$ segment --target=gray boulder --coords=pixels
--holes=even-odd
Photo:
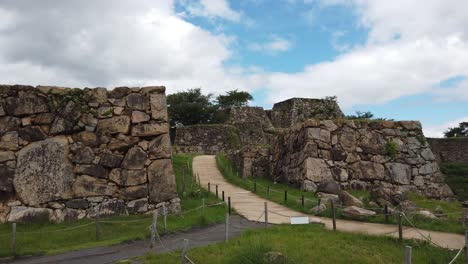
[[[348,217],[355,217],[368,216],[372,216],[376,214],[374,211],[372,211],[355,206],[351,206],[349,207],[345,207],[347,208],[343,209],[343,215],[347,216]]]
[[[353,196],[346,191],[341,191],[339,195],[340,200],[344,206],[354,206],[361,207],[363,206],[363,202],[357,198]]]
[[[317,192],[320,192],[334,194],[338,195],[340,193],[341,189],[340,185],[336,182],[332,180],[321,181],[320,183],[317,187]]]
[[[13,206],[10,211],[9,215],[8,216],[8,222],[21,223],[44,222],[48,222],[53,212],[52,210],[44,208],[36,208],[21,206]]]

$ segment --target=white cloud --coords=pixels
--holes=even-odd
[[[462,122],[467,122],[468,120],[468,116],[454,120],[449,121],[442,124],[427,127],[423,127],[423,131],[426,137],[439,138],[444,137],[444,132],[449,128],[456,127]]]
[[[231,8],[228,0],[206,0],[192,1],[182,0],[181,2],[185,5],[188,13],[193,16],[197,16],[206,17],[211,19],[220,18],[236,22],[239,22],[242,16],[242,14],[236,11]]]
[[[276,36],[272,36],[269,41],[262,43],[252,43],[248,46],[250,50],[271,54],[276,54],[280,52],[284,52],[290,50],[292,47],[292,43],[289,41],[283,38]]]

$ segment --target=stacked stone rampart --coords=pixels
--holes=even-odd
[[[443,163],[441,162],[454,163],[461,163],[468,164],[468,137],[461,137],[459,138],[429,138],[427,139],[430,145],[432,150],[435,155],[438,162]]]
[[[241,145],[238,128],[225,124],[213,125],[196,125],[177,128],[176,133],[176,138],[174,144],[175,151],[179,153],[189,153],[212,154],[217,154],[223,152],[228,152],[234,149],[238,149]]]
[[[177,197],[175,178],[172,167],[166,100],[164,87],[152,87],[134,88],[120,87],[110,90],[103,88],[87,89],[76,89],[42,86],[34,87],[16,85],[12,86],[2,85],[0,89],[0,220],[12,222],[46,218],[57,222],[88,217],[134,214],[147,212],[165,203],[170,211],[179,211],[179,201]]]

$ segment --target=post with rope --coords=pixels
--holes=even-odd
[[[412,247],[408,246],[406,246],[405,249],[405,264],[411,264],[412,260]]]
[[[270,195],[270,187],[268,184],[267,189],[267,197],[271,196]]]
[[[225,199],[225,193],[223,189],[222,194],[222,200],[224,203]]]
[[[95,223],[95,237],[97,242],[100,238],[100,227],[99,220],[100,216],[99,213],[99,209],[96,210]]]
[[[306,207],[305,206],[305,199],[304,195],[301,196],[301,200],[302,208]]]
[[[332,212],[332,218],[333,226],[333,230],[336,231],[336,211],[333,199],[330,199]]]
[[[150,225],[151,237],[151,243],[150,248],[155,248],[156,246],[156,240],[157,226],[157,222],[158,212],[156,209],[153,213],[153,221],[151,227]]]
[[[468,264],[468,231],[465,231],[465,264]]]
[[[385,205],[384,207],[385,221],[386,222],[388,222],[389,218],[388,213],[388,205]]]
[[[182,264],[186,264],[187,263],[186,260],[187,251],[188,247],[189,241],[188,239],[184,239],[183,242],[182,252],[181,261]]]
[[[403,213],[399,212],[398,222],[398,226],[399,240],[401,241],[403,240],[403,236],[402,221],[402,214]]]
[[[164,227],[164,231],[167,231],[167,210],[165,205],[164,202],[162,206],[163,210],[163,219]]]
[[[211,185],[209,181],[208,184],[208,192],[211,192]]]
[[[265,228],[269,227],[268,226],[268,209],[267,202],[264,202],[264,210],[265,224]]]
[[[12,223],[12,231],[11,244],[11,248],[12,256],[16,256],[16,223]]]
[[[229,213],[226,213],[225,224],[225,241],[227,242],[229,239]]]
[[[287,190],[285,190],[284,193],[284,202],[287,203]]]
[[[254,193],[258,192],[257,191],[257,184],[255,179],[254,184]]]
[[[219,198],[218,191],[218,184],[216,184],[216,197]]]
[[[231,197],[228,197],[228,212],[230,216],[232,212],[231,209]]]
[[[463,228],[466,228],[467,210],[466,208],[463,208],[463,212],[462,221]]]

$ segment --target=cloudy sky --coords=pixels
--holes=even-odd
[[[426,136],[439,136],[448,127],[468,119],[468,1],[450,0],[196,0],[0,0],[0,82],[9,84],[54,85],[78,87],[115,86],[166,85],[169,93],[199,86],[205,91],[217,94],[232,89],[247,90],[254,94],[255,100],[252,104],[269,108],[275,102],[292,97],[321,97],[337,95],[341,106],[346,113],[371,110],[376,116],[406,120],[422,120]]]

